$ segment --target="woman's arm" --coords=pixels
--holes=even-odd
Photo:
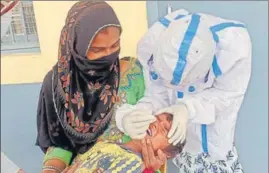
[[[59,147],[59,148],[53,146],[58,146],[52,138],[52,134],[50,132],[51,122],[49,122],[49,116],[52,117],[55,113],[54,108],[52,102],[52,91],[51,93],[52,87],[51,88],[52,82],[52,71],[51,71],[46,75],[41,88],[38,105],[37,112],[37,136],[36,145],[40,147],[41,149],[45,154],[42,172],[47,173],[52,172],[50,173],[54,173],[58,170],[62,172],[68,165],[69,167],[69,163],[72,157],[72,153]]]
[[[42,173],[47,173],[61,171],[61,172],[66,168],[69,166],[72,157],[72,153],[71,152],[60,148],[50,147],[46,153],[45,157],[44,157]]]

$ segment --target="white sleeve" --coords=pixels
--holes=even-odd
[[[220,77],[216,78],[213,84],[212,88],[207,89],[199,93],[187,97],[183,99],[183,103],[185,103],[189,111],[189,116],[190,122],[194,123],[203,124],[210,124],[214,122],[216,116],[221,113],[224,113],[228,115],[231,113],[237,113],[241,106],[245,93],[247,89],[250,78],[251,72],[251,41],[246,31],[242,33],[235,35],[233,43],[230,43],[231,51],[224,50],[219,52],[219,63],[220,67],[223,66],[223,73]]]
[[[20,169],[17,165],[10,160],[2,151],[1,153],[1,172],[6,173],[17,173]]]
[[[159,80],[153,81],[151,79],[148,69],[144,68],[143,70],[145,85],[145,93],[143,98],[139,100],[137,104],[135,105],[124,104],[116,110],[115,118],[117,127],[122,131],[123,131],[122,124],[122,118],[126,115],[127,115],[134,110],[139,110],[143,109],[152,111],[153,114],[160,109],[167,107],[169,104],[169,99],[167,90],[165,86],[163,86]]]

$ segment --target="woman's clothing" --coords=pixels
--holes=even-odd
[[[221,160],[217,161],[213,160],[208,154],[202,153],[201,153],[197,155],[193,155],[187,152],[184,152],[178,155],[173,161],[175,165],[179,168],[179,173],[242,173],[244,172],[241,164],[239,163],[237,151],[236,150],[234,146],[233,150],[229,151],[227,155],[225,160]]]
[[[38,105],[37,120],[38,135],[36,144],[45,152],[50,147],[59,147],[77,154],[86,152],[92,146],[107,127],[113,114],[113,109],[117,96],[119,84],[119,51],[113,53],[105,57],[95,60],[88,60],[87,53],[95,36],[102,29],[109,26],[113,26],[120,28],[120,24],[113,10],[108,4],[103,1],[84,1],[77,3],[69,10],[66,21],[61,33],[59,48],[58,62],[48,74],[45,78],[42,86]]]
[[[143,97],[144,91],[144,84],[143,73],[142,68],[139,62],[136,58],[126,57],[125,57],[120,60],[122,62],[124,61],[127,65],[127,70],[121,74],[119,90],[119,95],[116,99],[117,102],[116,107],[120,106],[122,104],[126,103],[135,104],[139,99]],[[104,132],[104,134],[100,136],[98,140],[101,141],[108,141],[118,143],[125,143],[131,140],[131,138],[118,130],[115,123],[115,119],[113,117],[112,119],[108,129]],[[48,158],[53,158],[51,157],[57,158],[63,161],[64,162],[70,158],[72,157],[68,156],[69,152],[69,151],[64,152],[62,150],[62,154],[58,154],[58,157],[55,150],[60,149],[58,148],[50,147],[50,148],[46,154],[44,161],[45,162],[47,157]],[[50,80],[52,77],[51,72],[46,76],[45,81]],[[61,158],[64,154],[66,158]],[[46,84],[42,86],[46,87]],[[79,157],[74,158],[77,160],[78,158]],[[43,82],[46,83],[48,82]]]

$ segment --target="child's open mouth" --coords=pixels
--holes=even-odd
[[[152,136],[152,131],[149,129],[146,131],[149,136]]]
[[[155,123],[154,123],[150,124],[150,125],[147,131],[146,131],[149,136],[154,136],[157,132],[157,128]]]

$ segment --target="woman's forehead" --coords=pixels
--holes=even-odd
[[[105,48],[110,47],[114,44],[118,42],[120,38],[120,28],[110,26],[112,27],[109,27],[105,28],[98,33],[96,35],[93,40],[91,45],[89,46],[92,47],[101,47]]]

